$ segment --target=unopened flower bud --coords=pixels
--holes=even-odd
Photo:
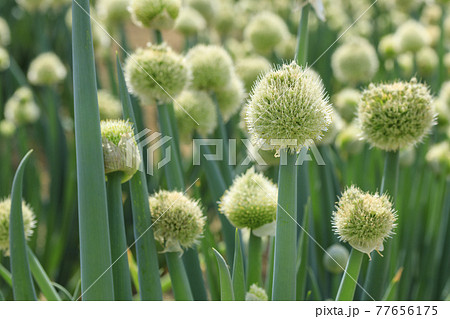
[[[128,122],[121,120],[109,120],[105,121],[101,121],[101,130],[103,153],[105,172],[106,175],[113,172],[123,172],[122,183],[123,183],[131,179],[138,169],[141,162],[140,152],[135,139],[132,125]]]

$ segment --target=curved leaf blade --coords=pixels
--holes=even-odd
[[[21,300],[28,301],[37,300],[33,283],[28,259],[24,229],[22,210],[22,195],[23,177],[26,165],[33,150],[30,150],[24,157],[20,163],[14,178],[11,195],[10,230],[10,255],[12,282],[13,292],[15,300]]]
[[[221,300],[224,301],[234,301],[234,298],[233,285],[228,267],[225,260],[224,259],[221,255],[216,249],[212,248],[215,254],[217,261],[219,269],[220,286],[221,296]]]

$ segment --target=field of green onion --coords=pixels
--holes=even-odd
[[[450,300],[450,0],[391,0],[1,0],[0,13],[0,300],[46,300],[57,301],[102,300],[325,301]]]

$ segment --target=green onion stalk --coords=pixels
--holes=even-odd
[[[353,299],[356,288],[356,284],[358,280],[359,275],[363,258],[365,254],[355,249],[352,249],[350,255],[348,262],[346,266],[345,273],[343,277],[336,296],[336,301],[352,301]]]
[[[370,300],[371,297],[377,300],[381,300],[386,289],[389,277],[389,270],[392,242],[388,242],[384,245],[383,256],[375,253],[369,265],[364,286],[368,293],[364,293],[361,300]],[[391,199],[395,202],[398,185],[399,163],[399,151],[394,151],[390,152],[386,152],[385,157],[384,170],[380,190],[380,194],[388,193]]]
[[[257,286],[262,286],[262,237],[254,235],[253,231],[251,231],[250,235],[248,248],[247,279],[246,281],[247,285],[247,291],[253,283],[259,285]]]
[[[123,177],[123,173],[119,171],[107,174],[107,185],[108,211],[110,235],[111,247],[111,256],[113,263],[112,269],[113,275],[115,300],[132,301],[131,282],[130,273],[127,255],[126,253],[127,249],[123,209],[122,200],[122,192],[121,181]]]
[[[275,252],[274,253],[274,270],[272,294],[272,300],[296,300],[296,287],[297,237],[297,227],[296,223],[297,213],[296,207],[297,183],[297,168],[295,165],[297,157],[296,154],[289,153],[288,149],[281,149],[280,154],[279,181],[277,214],[276,223]]]

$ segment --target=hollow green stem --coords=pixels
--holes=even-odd
[[[310,6],[309,4],[303,5],[300,21],[298,28],[297,35],[297,46],[296,55],[295,59],[298,65],[306,65],[307,56],[308,36],[308,25]]]
[[[281,149],[280,156],[278,198],[275,245],[274,270],[272,300],[276,301],[281,300],[296,300],[296,285],[297,233],[296,215],[297,215],[296,205],[297,185],[297,168],[295,164],[297,158],[296,154],[290,154],[287,149]]]
[[[193,297],[187,275],[181,258],[179,253],[175,252],[167,252],[165,255],[166,259],[172,284],[173,293],[176,301],[193,301]]]
[[[350,255],[349,259],[346,266],[345,272],[342,278],[340,286],[336,297],[336,301],[352,301],[354,296],[355,291],[357,282],[359,275],[364,254],[356,249],[352,249]]]
[[[113,264],[112,268],[113,276],[115,300],[120,300],[131,301],[132,299],[130,273],[127,255],[126,253],[127,249],[123,209],[122,198],[121,180],[123,175],[123,172],[114,172],[107,175],[107,187],[108,211],[111,249],[111,257]]]
[[[262,238],[253,234],[253,230],[250,234],[248,249],[247,278],[246,283],[247,281],[247,289],[253,284],[257,284],[258,286],[262,285],[261,275],[262,271]]]
[[[207,295],[206,290],[204,285],[203,274],[201,270],[200,263],[198,255],[198,252],[196,248],[189,248],[184,252],[182,257],[188,277],[194,300],[199,301],[207,301]]]
[[[389,276],[389,270],[392,241],[388,241],[384,243],[383,257],[376,253],[373,253],[372,259],[369,264],[368,270],[364,287],[368,294],[364,293],[362,297],[363,300],[369,300],[373,298],[376,300],[381,300],[386,289]],[[395,206],[395,201],[398,185],[399,161],[399,151],[393,152],[386,152],[385,157],[384,171],[380,190],[380,194],[387,193],[390,197]]]
[[[380,190],[380,193],[388,193],[392,200],[395,202],[398,186],[399,164],[399,151],[395,151],[393,152],[386,152],[385,157],[384,169],[384,173],[382,178],[382,182]]]

